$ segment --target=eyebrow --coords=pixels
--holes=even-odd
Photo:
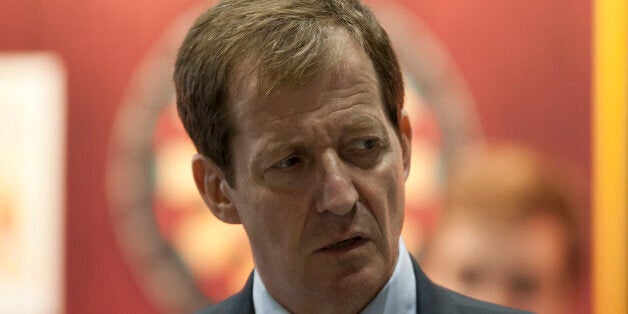
[[[277,139],[265,141],[257,144],[253,151],[254,155],[252,164],[253,168],[259,170],[267,167],[266,163],[272,162],[279,156],[302,149],[306,144],[304,140],[297,135],[297,136],[287,140],[283,140]]]
[[[370,116],[360,116],[358,117],[352,117],[349,122],[342,126],[342,131],[347,132],[366,131],[376,129],[380,131],[385,135],[384,127],[380,121]]]

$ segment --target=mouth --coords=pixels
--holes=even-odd
[[[338,251],[343,251],[350,250],[363,244],[368,240],[360,236],[356,236],[344,240],[333,243],[319,250],[320,251],[325,251],[329,252]]]

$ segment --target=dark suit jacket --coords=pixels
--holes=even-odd
[[[415,260],[411,256],[416,280],[417,302],[417,313],[424,314],[436,314],[440,313],[447,314],[455,313],[466,314],[476,314],[485,313],[489,314],[506,313],[527,313],[522,311],[507,308],[476,300],[446,289],[435,284],[430,281],[420,268]],[[222,302],[211,306],[198,312],[200,314],[223,313],[254,313],[253,299],[252,297],[253,277],[251,274],[244,288],[238,293],[230,297]]]

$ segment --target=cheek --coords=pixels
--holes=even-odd
[[[390,209],[394,213],[400,212],[402,217],[405,203],[405,180],[400,153],[394,162],[390,163],[385,170],[381,172],[381,182],[385,182],[384,188],[387,196]]]
[[[259,246],[269,247],[276,251],[282,251],[278,249],[287,246],[292,241],[298,238],[298,232],[303,224],[304,216],[303,211],[305,199],[294,193],[279,193],[262,188],[255,187],[249,189],[240,200],[239,212],[241,216],[244,227],[249,235],[253,244]]]
[[[386,192],[388,196],[388,211],[389,212],[385,213],[390,221],[391,233],[400,233],[403,224],[404,218],[405,195],[405,191],[403,183],[399,183],[394,181],[387,185]]]
[[[365,173],[364,177],[369,178],[367,182],[368,203],[380,225],[380,227],[388,229],[387,231],[392,238],[399,235],[404,220],[405,188],[403,178],[403,171],[401,165],[400,155],[396,162],[385,163],[375,169],[370,173]],[[391,241],[396,241],[396,239],[391,239]]]

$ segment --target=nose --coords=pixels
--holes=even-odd
[[[358,194],[346,167],[335,152],[331,151],[324,153],[322,158],[323,178],[322,194],[320,200],[317,205],[317,211],[321,213],[329,211],[337,215],[344,215],[350,212],[358,200]]]

